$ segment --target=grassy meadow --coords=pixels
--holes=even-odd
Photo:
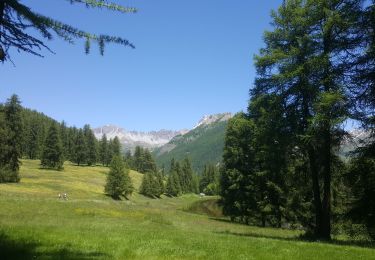
[[[21,182],[17,184],[0,184],[0,259],[329,259],[375,259],[375,247],[351,244],[345,241],[335,241],[331,243],[301,241],[298,237],[302,232],[282,229],[261,228],[229,223],[221,214],[213,202],[214,198],[201,198],[196,195],[187,195],[177,198],[149,199],[135,192],[129,200],[115,201],[103,194],[103,189],[108,168],[99,166],[93,167],[81,167],[66,163],[64,171],[57,171],[40,169],[38,161],[23,160],[21,170]],[[130,174],[136,189],[141,184],[142,175],[132,170]],[[68,193],[68,200],[58,199],[58,193]]]

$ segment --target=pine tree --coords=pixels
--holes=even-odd
[[[108,152],[109,149],[108,144],[106,133],[105,135],[104,133],[99,143],[99,158],[102,165],[107,166],[109,165]]]
[[[69,128],[68,135],[68,142],[67,151],[68,155],[67,159],[68,159],[73,162],[76,161],[74,160],[76,151],[75,149],[76,145],[75,144],[78,137],[78,132],[79,132],[77,128],[75,127],[71,127],[73,128]]]
[[[166,188],[165,189],[165,193],[169,196],[176,197],[180,195],[181,193],[181,189],[180,182],[178,174],[175,170],[172,170],[169,174],[169,176],[167,180]]]
[[[181,188],[183,193],[187,193],[194,192],[195,190],[195,186],[193,182],[193,172],[191,167],[191,163],[189,159],[187,158],[185,158],[182,163],[180,179],[181,183]]]
[[[199,182],[199,190],[204,193],[208,195],[218,195],[219,193],[219,174],[217,169],[214,165],[210,164],[206,165],[205,166],[201,178]]]
[[[140,157],[142,158],[141,165],[142,165],[141,168],[142,171],[140,172],[155,172],[157,171],[156,166],[156,164],[153,157],[148,149],[144,149],[143,152],[143,156]]]
[[[41,160],[41,166],[44,167],[48,168],[52,168],[60,170],[63,168],[64,159],[63,158],[63,149],[57,126],[54,124],[52,124],[49,129],[47,135],[43,148],[43,150]]]
[[[129,195],[131,195],[134,189],[131,180],[129,176],[129,170],[125,166],[124,162],[120,156],[114,156],[111,162],[110,166],[110,170],[107,176],[107,179],[105,187],[105,192],[110,196],[115,199],[120,199],[121,196],[128,198]]]
[[[73,43],[73,39],[81,39],[85,40],[85,50],[88,54],[90,50],[91,42],[98,43],[100,52],[103,56],[105,44],[109,43],[114,43],[135,48],[128,40],[118,37],[103,35],[97,35],[75,28],[69,24],[63,23],[53,18],[36,13],[27,5],[19,1],[9,0],[4,0],[0,2],[0,26],[2,29],[0,35],[0,61],[10,59],[9,49],[14,49],[42,57],[41,50],[45,49],[52,52],[43,40],[51,40],[54,35],[61,38],[69,43]],[[69,4],[81,4],[89,8],[96,8],[105,9],[122,13],[134,13],[138,10],[134,8],[129,8],[113,3],[109,3],[105,1],[77,0],[71,0]],[[40,33],[40,37],[35,34],[29,34],[26,30],[30,28],[35,29],[36,32]]]
[[[63,151],[63,156],[64,158],[68,158],[70,157],[69,150],[69,138],[68,131],[69,131],[67,126],[66,125],[65,121],[62,121],[60,125],[60,132],[59,130]]]
[[[223,159],[223,166],[221,176],[220,185],[221,189],[220,193],[221,197],[221,202],[223,206],[223,213],[228,216],[233,220],[237,219],[243,222],[249,222],[249,215],[253,218],[261,219],[263,226],[265,222],[264,216],[260,214],[259,203],[257,202],[264,200],[265,195],[260,192],[262,183],[262,178],[256,172],[257,167],[255,163],[254,142],[254,131],[255,127],[252,121],[247,118],[245,114],[239,113],[232,118],[228,122],[225,140]]]
[[[121,156],[121,145],[118,137],[116,136],[112,141],[110,144],[110,148],[111,152],[110,152],[112,156]]]
[[[8,141],[7,139],[9,135],[4,116],[4,108],[0,103],[0,183],[7,182],[13,182],[14,176],[17,176],[9,168],[7,155],[8,153]]]
[[[140,187],[140,193],[146,196],[153,198],[160,198],[160,197],[163,192],[163,188],[159,181],[157,174],[152,172],[148,172],[144,174],[143,177],[142,183]]]
[[[135,170],[133,157],[130,150],[129,150],[127,151],[126,151],[125,155],[124,159],[125,157],[125,161],[130,169],[134,169]]]
[[[2,123],[1,131],[3,135],[0,141],[1,146],[0,151],[0,182],[17,182],[20,180],[19,173],[20,159],[22,155],[23,127],[23,123],[21,115],[21,107],[19,99],[17,95],[12,95],[7,101],[2,109],[3,113],[2,120],[0,117],[0,121],[4,121]]]
[[[84,135],[82,129],[79,129],[76,137],[75,138],[74,148],[74,152],[72,160],[73,162],[78,164],[79,165],[85,164],[87,159],[86,147]]]
[[[162,173],[161,171],[156,173],[156,178],[157,184],[159,188],[159,195],[160,193],[159,198],[160,196],[160,195],[164,194],[165,190],[164,177],[163,171]]]
[[[134,156],[134,164],[135,170],[139,172],[143,172],[143,148],[139,147],[141,146],[137,146],[135,147]]]
[[[180,184],[179,173],[179,165],[176,163],[174,158],[172,158],[170,168],[169,174],[165,188],[165,193],[169,196],[173,196],[175,197],[180,195],[182,191]]]
[[[86,159],[87,163],[89,166],[94,165],[96,164],[97,158],[97,141],[89,125],[85,125],[83,129],[85,139],[86,149]]]
[[[20,163],[19,158],[21,158],[21,151],[23,131],[23,124],[21,116],[21,108],[20,101],[17,95],[12,95],[5,105],[5,110],[4,108],[5,116],[5,120],[6,126],[9,130],[9,135],[7,139],[9,148],[7,156],[8,162],[10,168],[13,172],[18,173]]]

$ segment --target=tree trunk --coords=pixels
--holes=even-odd
[[[322,213],[322,237],[326,239],[330,239],[331,227],[331,136],[329,122],[325,128],[324,138],[325,142],[324,153],[324,167],[323,171],[324,181],[323,192]]]
[[[262,227],[265,227],[266,225],[266,218],[264,213],[261,213],[261,220],[262,224],[261,222]]]
[[[320,192],[319,175],[319,171],[318,164],[316,156],[316,151],[310,143],[307,147],[307,154],[309,162],[309,165],[313,188],[313,202],[315,210],[315,227],[314,233],[316,237],[323,237],[323,228],[322,221],[323,217],[321,196]],[[303,108],[303,132],[307,131],[309,122],[311,115],[309,107],[309,102],[308,91],[303,91],[303,98],[302,102]],[[302,82],[303,85],[307,85],[308,83],[307,79],[303,77]]]
[[[315,231],[314,229],[315,236],[320,237],[322,236],[322,205],[320,193],[319,176],[318,177],[319,174],[317,166],[316,158],[314,149],[310,146],[308,149],[308,154],[311,174],[313,187],[313,196],[314,196],[313,200],[315,211]]]
[[[331,127],[331,111],[324,111],[325,115],[325,120],[323,124],[323,139],[324,143],[322,152],[324,157],[323,160],[323,179],[324,183],[323,190],[322,213],[322,229],[321,238],[329,240],[331,239],[330,232],[331,234],[331,171],[332,155],[331,142],[332,138]],[[332,45],[331,47],[333,29],[331,24],[325,31],[323,35],[323,39],[324,57],[327,57],[327,65],[324,69],[324,75],[323,80],[324,92],[327,93],[331,91],[335,84],[332,79],[332,74],[331,70],[332,66],[330,59],[330,55],[332,52]],[[328,6],[329,9],[333,9],[334,7]]]

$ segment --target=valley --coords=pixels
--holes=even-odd
[[[19,184],[2,184],[0,191],[0,250],[2,259],[168,259],[172,258],[185,259],[251,259],[255,258],[268,259],[321,259],[329,255],[331,259],[370,259],[374,257],[374,250],[365,246],[349,245],[345,238],[336,238],[330,243],[304,241],[299,238],[301,231],[269,228],[261,228],[231,223],[219,215],[205,215],[210,211],[203,207],[210,207],[217,197],[201,198],[197,195],[189,194],[176,198],[149,199],[135,192],[128,200],[115,201],[103,194],[103,187],[108,168],[100,166],[90,167],[81,167],[66,163],[63,172],[40,169],[38,160],[23,160],[20,172],[22,179]],[[130,175],[137,191],[143,175],[131,170]],[[58,192],[67,192],[68,200],[58,199]]]

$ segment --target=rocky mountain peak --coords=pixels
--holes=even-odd
[[[194,129],[198,127],[208,125],[217,122],[227,121],[234,116],[230,113],[220,113],[218,114],[208,115],[204,115],[200,120],[195,126],[193,129]]]
[[[93,131],[97,139],[101,139],[105,133],[108,139],[112,139],[117,136],[122,144],[125,150],[129,150],[133,151],[136,146],[140,146],[151,149],[157,148],[162,146],[168,143],[175,137],[184,135],[190,131],[190,130],[185,129],[177,131],[163,129],[158,131],[143,132],[141,131],[129,131],[123,128],[113,124],[109,124],[93,129]],[[204,116],[193,129],[197,128],[197,127],[209,125],[216,122],[226,121],[232,117],[232,113],[221,113],[223,114],[208,115]]]

